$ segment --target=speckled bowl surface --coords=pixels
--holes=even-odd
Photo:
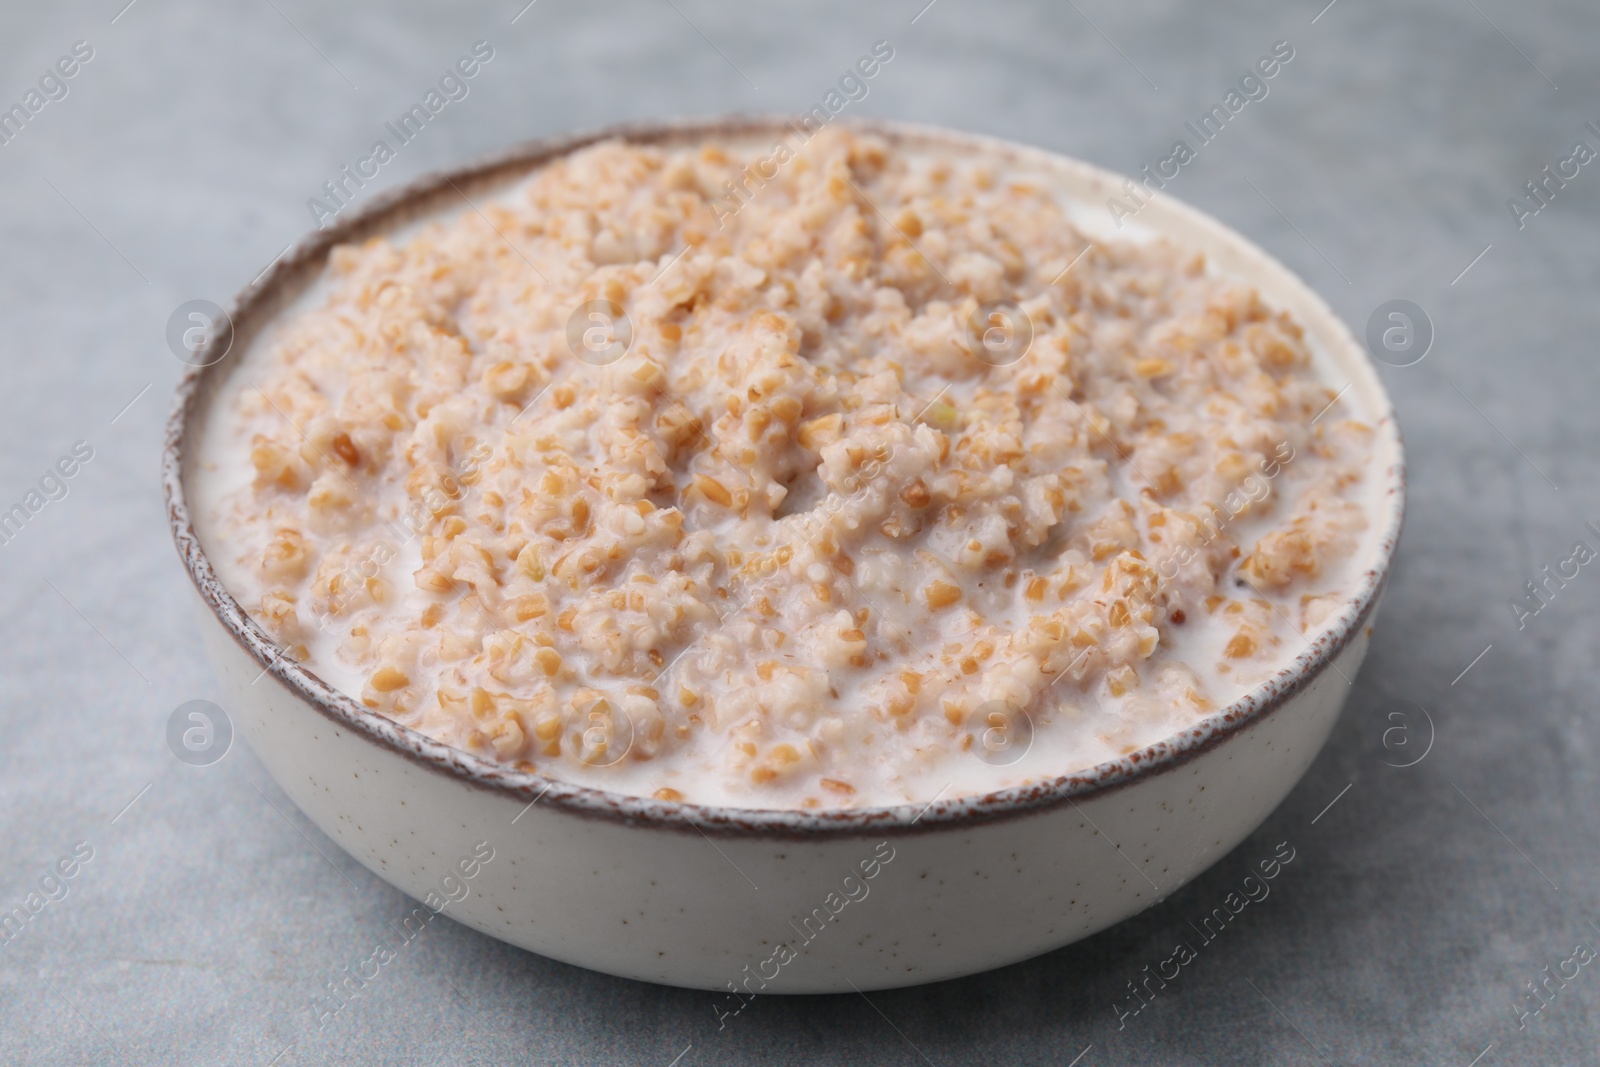
[[[783,119],[725,119],[625,127],[520,146],[485,162],[419,180],[300,242],[237,297],[228,326],[216,332],[178,390],[166,441],[163,476],[174,540],[199,594],[204,638],[240,729],[275,779],[309,818],[368,868],[420,902],[419,918],[436,912],[541,954],[622,976],[725,992],[717,1012],[736,1013],[753,993],[867,990],[933,981],[1003,965],[1078,940],[1151,905],[1212,864],[1258,826],[1297,782],[1326,739],[1363,657],[1404,514],[1404,469],[1399,429],[1375,368],[1348,330],[1302,281],[1243,237],[1166,195],[1139,212],[1137,227],[1205,252],[1215,271],[1250,283],[1301,322],[1320,368],[1379,427],[1374,473],[1383,488],[1369,564],[1339,614],[1266,684],[1187,730],[1113,762],[1035,785],[917,805],[821,812],[713,807],[618,795],[518,771],[450,748],[373,712],[285,656],[218,580],[190,517],[185,488],[197,458],[190,447],[220,382],[255,335],[318,277],[331,247],[394,229],[515,181],[547,161],[607,137],[657,144],[691,143],[712,136],[764,142],[785,132]],[[1097,209],[1077,222],[1090,226],[1125,178],[1041,150],[937,129],[876,122],[855,125],[903,145],[981,154],[1049,181],[1067,202]]]

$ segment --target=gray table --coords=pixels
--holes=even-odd
[[[94,55],[0,152],[0,303],[7,338],[0,403],[0,511],[21,500],[79,440],[94,454],[1,552],[0,908],[11,909],[77,845],[92,856],[0,955],[0,1061],[7,1063],[681,1063],[1474,1063],[1595,1063],[1600,966],[1585,966],[1518,1030],[1527,983],[1600,939],[1596,896],[1600,727],[1593,720],[1600,568],[1586,567],[1520,628],[1508,601],[1581,538],[1600,550],[1595,489],[1600,162],[1585,166],[1520,227],[1505,203],[1600,120],[1593,5],[1475,0],[1293,2],[991,5],[955,0],[833,3],[769,13],[693,0],[592,4],[518,0],[435,7],[411,0],[357,8],[290,0],[195,4],[98,0],[0,13],[0,104],[9,106],[80,39]],[[1385,300],[1413,299],[1434,323],[1433,350],[1417,365],[1386,370],[1411,447],[1412,512],[1371,655],[1330,745],[1281,809],[1230,857],[1155,909],[1083,943],[991,975],[875,995],[761,1000],[719,1033],[710,995],[621,981],[544,960],[447,922],[430,928],[370,991],[319,1032],[309,1003],[333,971],[360,958],[407,902],[309,827],[242,744],[209,768],[178,763],[163,734],[177,704],[220,695],[198,646],[190,592],[167,539],[155,461],[177,363],[163,339],[169,313],[188,298],[226,299],[312,223],[305,202],[479,38],[493,43],[495,60],[379,177],[385,186],[523,138],[635,118],[805,108],[878,38],[896,49],[858,113],[920,120],[1030,141],[1129,172],[1154,160],[1277,39],[1296,56],[1169,190],[1249,234],[1305,275],[1359,331]],[[1112,1005],[1257,861],[1286,839],[1298,853],[1273,890],[1138,1015],[1119,1022]]]

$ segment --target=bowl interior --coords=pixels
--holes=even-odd
[[[1312,680],[1368,619],[1388,572],[1403,517],[1404,481],[1402,445],[1392,406],[1369,356],[1324,301],[1293,273],[1239,234],[1169,196],[1158,194],[1118,228],[1106,203],[1113,196],[1127,202],[1124,177],[1041,150],[972,135],[896,123],[858,122],[851,125],[913,151],[949,152],[992,159],[1010,176],[1026,176],[1058,192],[1073,222],[1093,239],[1149,240],[1160,236],[1206,254],[1212,272],[1255,286],[1270,305],[1289,311],[1303,327],[1320,376],[1377,430],[1373,463],[1379,479],[1373,526],[1359,551],[1360,578],[1345,607],[1268,683],[1178,734],[1117,760],[1049,781],[935,803],[821,812],[682,804],[614,793],[512,769],[432,740],[374,712],[289,659],[241,608],[217,577],[192,520],[186,488],[198,462],[196,443],[219,387],[272,325],[314,291],[331,248],[380,234],[399,236],[415,225],[474,209],[480,197],[493,197],[550,160],[608,137],[669,146],[713,138],[761,149],[794,133],[785,119],[735,119],[616,128],[560,140],[528,144],[459,170],[425,178],[372,200],[365,208],[302,240],[234,300],[229,325],[213,334],[199,361],[179,387],[167,437],[163,474],[175,542],[202,597],[232,635],[274,678],[327,717],[404,756],[474,785],[528,800],[535,796],[579,814],[654,823],[689,824],[734,833],[916,832],[955,822],[1003,818],[1110,789],[1178,765],[1267,714]]]

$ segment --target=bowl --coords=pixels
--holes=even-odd
[[[862,991],[931,982],[994,968],[1072,943],[1153,905],[1210,866],[1260,825],[1298,781],[1326,741],[1366,650],[1403,516],[1404,472],[1399,428],[1375,368],[1347,328],[1306,284],[1248,240],[1164,194],[1141,207],[1134,229],[1204,251],[1216,272],[1256,285],[1266,300],[1299,319],[1324,379],[1347,381],[1350,398],[1377,428],[1373,471],[1380,495],[1359,579],[1340,610],[1267,683],[1186,730],[1114,761],[1034,785],[913,805],[822,812],[714,807],[616,794],[527,773],[446,746],[371,711],[285,656],[221,584],[191,519],[185,488],[198,460],[191,447],[219,384],[251,340],[315,281],[334,245],[390,232],[516,181],[541,164],[605,138],[673,146],[712,137],[767,144],[788,131],[783,118],[743,118],[623,127],[522,145],[481,163],[420,179],[301,241],[240,295],[178,389],[165,443],[163,474],[172,534],[199,596],[203,637],[237,727],[282,789],[314,824],[376,875],[420,902],[406,926],[442,915],[542,955],[623,977],[723,992],[718,1014],[736,1012],[750,994]],[[897,123],[859,121],[854,127],[902,146],[980,154],[1051,184],[1066,201],[1089,208],[1073,217],[1091,236],[1111,230],[1099,205],[1122,194],[1125,178],[1045,151],[977,136]]]

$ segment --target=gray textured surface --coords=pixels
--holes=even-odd
[[[607,5],[541,0],[511,25],[521,3],[321,5],[299,0],[189,4],[100,0],[0,12],[0,97],[7,105],[79,38],[96,56],[0,155],[0,306],[6,333],[0,406],[0,503],[9,508],[80,438],[95,457],[0,555],[0,904],[9,909],[79,840],[95,856],[19,938],[0,947],[0,1062],[17,1063],[539,1063],[712,1063],[1068,1063],[1245,1063],[1422,1063],[1481,1064],[1596,1062],[1600,967],[1586,966],[1521,1033],[1511,1008],[1540,970],[1599,940],[1595,628],[1600,579],[1589,567],[1520,633],[1506,602],[1544,565],[1565,557],[1600,510],[1595,487],[1600,165],[1588,166],[1520,233],[1504,202],[1600,117],[1595,10],[1578,2],[1340,0],[1311,24],[1323,3],[997,5],[940,0],[912,24],[923,0],[786,8],[660,0]],[[493,41],[497,59],[382,175],[385,185],[529,137],[634,118],[801,108],[879,37],[898,51],[858,110],[1032,141],[1125,171],[1152,160],[1274,40],[1289,39],[1297,57],[1171,190],[1250,235],[1305,275],[1358,331],[1383,300],[1410,297],[1431,313],[1438,340],[1422,364],[1385,371],[1409,439],[1413,496],[1407,533],[1368,664],[1328,749],[1267,826],[1197,881],[1146,914],[1079,945],[986,976],[863,998],[762,999],[719,1034],[710,996],[617,980],[540,959],[448,923],[431,928],[325,1031],[314,1030],[308,1002],[328,973],[359,958],[407,902],[305,824],[242,745],[208,769],[178,764],[163,742],[167,715],[182,701],[219,695],[198,646],[189,589],[168,542],[154,471],[169,390],[180,369],[162,340],[169,311],[189,297],[227,298],[311,224],[304,200],[477,38]],[[1298,850],[1276,887],[1122,1030],[1112,1005],[1279,840]],[[1414,710],[1409,750],[1383,735],[1405,699],[1429,709],[1436,739],[1419,765],[1393,769],[1427,738]]]

